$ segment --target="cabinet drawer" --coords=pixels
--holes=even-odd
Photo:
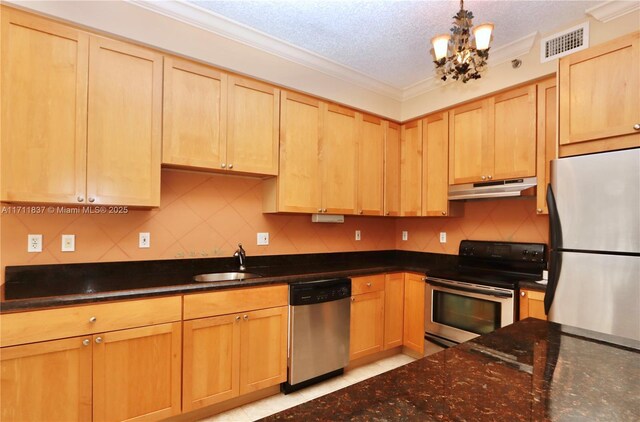
[[[96,304],[92,305],[68,307],[46,310],[0,315],[0,347],[96,333],[176,321],[181,320],[181,296],[163,298]]]
[[[201,294],[187,295],[184,296],[184,319],[186,320],[217,315],[221,315],[238,312],[288,305],[288,285],[278,285],[276,286],[255,287],[227,290]]]
[[[385,278],[384,274],[375,275],[358,277],[352,277],[352,295],[356,295],[366,293],[378,291],[383,291],[385,287]]]

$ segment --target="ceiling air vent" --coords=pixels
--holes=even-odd
[[[541,62],[547,62],[570,54],[585,49],[589,47],[589,23],[586,22],[582,24],[568,29],[559,33],[554,34],[541,40]]]

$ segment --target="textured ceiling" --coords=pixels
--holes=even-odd
[[[313,0],[245,1],[234,0],[195,1],[190,2],[230,19],[360,72],[401,90],[434,75],[429,40],[435,35],[449,32],[453,15],[459,10],[459,1],[392,0],[320,1]],[[477,1],[465,1],[465,9],[473,11],[475,24],[490,22],[495,24],[494,39],[491,46],[495,49],[536,31],[543,33],[555,30],[570,23],[585,19],[584,10],[603,2],[597,1]]]

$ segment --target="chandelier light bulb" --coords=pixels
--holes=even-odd
[[[485,23],[474,28],[473,31],[475,39],[476,47],[479,50],[484,50],[488,48],[491,40],[491,37],[494,26],[492,23]]]
[[[448,47],[449,41],[452,36],[445,34],[434,37],[431,41],[433,46],[434,54],[437,61],[447,56],[448,51]]]

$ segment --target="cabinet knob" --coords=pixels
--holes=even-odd
[[[522,291],[521,290],[520,295],[521,297],[525,297],[526,296],[526,292]]]
[[[487,178],[490,180],[492,180],[492,175],[488,175]]]
[[[366,285],[369,287],[371,287],[372,283],[371,282],[367,282]]]
[[[352,296],[351,298],[351,302],[355,302],[355,297]]]
[[[486,180],[486,176],[482,175],[484,176],[481,176],[481,180]]]
[[[89,346],[90,342],[90,340],[89,339],[85,339],[82,341],[82,345],[85,346]]]
[[[235,321],[240,321],[241,317],[240,316],[236,316]]]
[[[84,198],[82,196],[78,196],[77,199],[77,201],[81,203],[84,202]]]
[[[538,209],[536,210],[538,214],[542,213],[544,211],[540,208],[536,208]]]
[[[389,214],[391,213],[387,211],[385,214],[387,216],[391,215]]]
[[[243,318],[246,322],[249,318],[249,317],[246,313],[243,317]]]
[[[230,169],[234,168],[233,167],[233,164],[229,164],[228,167]]]
[[[221,168],[226,168],[226,164],[225,163],[221,163]]]
[[[636,123],[633,128],[635,129],[633,130],[640,130],[640,123]]]
[[[322,210],[320,207],[318,210],[318,213],[321,213],[322,211]]]
[[[363,210],[360,210],[359,213],[361,216],[363,214]]]
[[[325,209],[322,210],[323,213],[326,213],[327,211],[326,207]]]
[[[441,213],[444,217],[445,215],[446,217],[447,213],[446,211],[442,211]]]
[[[90,324],[91,323],[95,323],[97,321],[97,317],[93,316],[92,315],[89,319]]]
[[[95,198],[91,197],[87,200],[91,203],[94,203],[95,202]]]
[[[102,337],[97,337],[95,340],[96,343],[99,344],[103,342],[103,341]]]

